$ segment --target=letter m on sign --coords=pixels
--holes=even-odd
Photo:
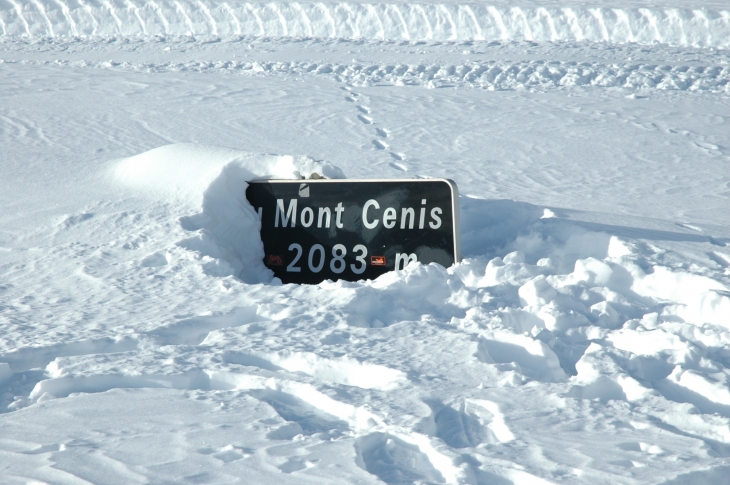
[[[398,271],[405,268],[412,262],[417,262],[417,255],[412,253],[413,254],[401,253],[397,253],[395,260],[395,270]]]
[[[281,216],[282,223],[282,227],[286,227],[291,219],[291,227],[295,227],[296,223],[297,203],[297,199],[291,199],[289,206],[285,214],[284,203],[283,199],[277,199],[277,203],[275,217],[275,222],[274,227],[279,227],[279,221]]]

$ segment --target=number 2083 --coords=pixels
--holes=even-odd
[[[323,269],[327,259],[324,246],[320,244],[315,244],[309,249],[307,257],[307,265],[309,270],[313,273],[318,273]],[[347,254],[347,248],[342,244],[337,244],[332,247],[329,265],[330,270],[336,274],[342,274],[348,267],[345,257]],[[353,253],[355,253],[355,263],[349,264],[349,270],[356,274],[362,274],[365,270],[367,266],[366,258],[368,253],[367,249],[363,244],[359,244],[353,247]],[[287,272],[299,273],[302,269],[299,265],[304,252],[302,246],[297,243],[292,243],[288,248],[289,251],[295,251],[296,254],[293,260],[286,268]]]

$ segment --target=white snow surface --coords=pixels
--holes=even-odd
[[[96,0],[0,0],[0,483],[97,484],[191,483],[526,484],[730,484],[730,12],[725,2],[696,0],[586,2],[575,0],[474,3],[445,2],[335,3]],[[368,281],[283,286],[264,265],[257,215],[244,197],[248,180],[309,177],[313,172],[332,178],[450,177],[459,185],[463,261],[453,266],[417,265]]]
[[[424,40],[471,40],[588,41],[652,43],[656,42],[687,46],[730,47],[730,10],[726,4],[719,8],[666,7],[622,5],[600,6],[540,4],[536,5],[491,4],[447,2],[400,2],[378,3],[342,2],[230,2],[192,0],[124,0],[37,0],[20,4],[15,0],[5,0],[0,16],[3,35],[32,37],[61,36],[210,35],[214,36],[253,35],[272,37],[372,38],[415,41]]]

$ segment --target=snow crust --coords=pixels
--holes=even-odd
[[[598,483],[725,484],[730,450],[730,222],[728,214],[728,14],[721,3],[648,4],[636,1],[594,6],[565,2],[482,5],[438,2],[411,3],[57,2],[0,2],[0,147],[0,483],[287,483],[487,484]],[[282,286],[263,265],[258,218],[244,197],[247,181],[265,178],[297,179],[316,173],[332,178],[450,177],[459,184],[463,261],[452,267],[414,265],[371,281]]]

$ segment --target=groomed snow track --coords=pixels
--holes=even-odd
[[[265,3],[164,0],[35,0],[27,3],[17,0],[0,0],[0,32],[7,37],[182,35],[207,35],[223,37],[239,35],[275,37],[356,38],[420,41],[505,40],[554,41],[589,41],[619,43],[664,43],[669,45],[725,48],[730,47],[730,10],[716,10],[704,8],[528,8],[465,4],[337,3],[269,2]]]

